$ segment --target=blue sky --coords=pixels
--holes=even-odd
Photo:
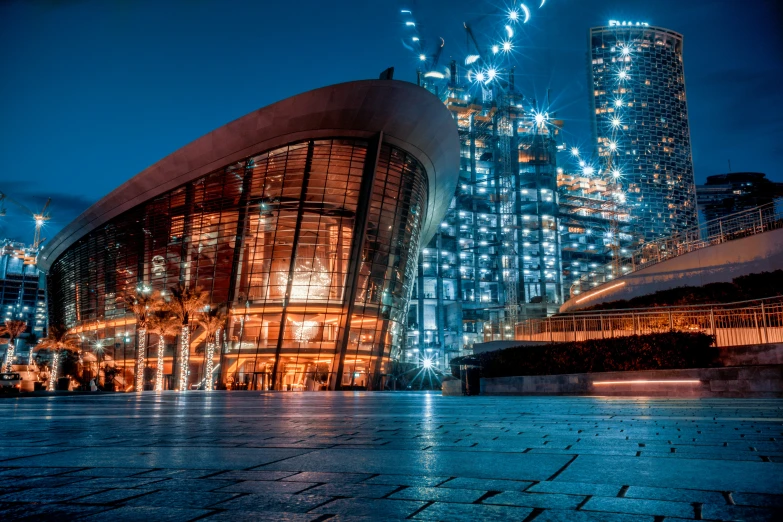
[[[467,21],[480,28],[511,3],[500,0],[420,0],[403,3],[393,0],[274,1],[158,0],[5,0],[0,5],[0,190],[35,210],[50,196],[52,219],[44,233],[48,239],[91,204],[146,167],[211,130],[267,104],[310,89],[337,82],[376,77],[386,67],[395,66],[397,79],[415,81],[415,57],[402,46],[401,4],[413,8],[423,35],[434,42],[439,35],[447,41],[442,60],[464,56],[466,40],[461,23]],[[613,19],[641,20],[685,34],[685,65],[696,181],[726,171],[729,158],[734,171],[760,171],[782,182],[783,110],[778,98],[783,84],[783,9],[776,0],[547,0],[544,9],[536,9],[537,0],[529,0],[533,15],[519,46],[517,88],[541,101],[550,89],[553,109],[564,120],[567,140],[585,143],[589,138],[586,62],[588,28]],[[0,218],[0,236],[32,241],[32,222],[10,204],[6,218]]]

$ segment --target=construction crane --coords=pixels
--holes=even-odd
[[[467,36],[474,45],[477,53],[481,60],[484,60],[484,54],[472,30],[471,26],[469,26],[467,22],[464,22],[463,25],[466,32]]]
[[[41,239],[41,230],[43,226],[50,218],[49,214],[47,211],[52,198],[48,198],[45,204],[40,213],[33,215],[35,222],[35,233],[33,245],[33,249],[37,251],[40,245],[45,239]]]
[[[18,207],[26,214],[32,217],[35,222],[35,231],[34,240],[32,244],[32,249],[37,251],[40,245],[46,239],[41,237],[41,230],[45,223],[50,220],[50,216],[47,210],[52,199],[48,197],[47,201],[40,212],[36,213],[23,204],[9,197],[7,194],[0,192],[0,216],[4,216],[8,213],[3,202],[7,201],[12,203]]]

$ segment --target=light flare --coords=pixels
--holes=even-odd
[[[523,21],[523,23],[527,23],[529,21],[530,17],[530,11],[528,7],[523,3],[520,6],[524,13],[525,17]]]

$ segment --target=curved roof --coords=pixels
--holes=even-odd
[[[422,244],[426,244],[433,235],[449,204],[457,185],[459,166],[459,141],[457,127],[448,110],[436,96],[413,84],[390,80],[366,80],[333,85],[296,95],[255,111],[223,126],[192,142],[141,172],[93,205],[56,235],[46,246],[39,258],[39,267],[46,272],[57,258],[79,239],[113,218],[159,195],[243,158],[293,142],[312,138],[339,137],[368,137],[383,131],[384,141],[398,146],[418,159],[426,169],[429,182],[429,196],[427,217],[422,230]]]

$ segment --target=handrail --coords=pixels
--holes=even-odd
[[[635,312],[642,313],[649,312],[653,313],[657,310],[686,311],[692,311],[701,308],[710,308],[731,309],[732,306],[750,303],[772,302],[777,300],[783,302],[783,296],[773,296],[764,298],[732,302],[733,303],[711,303],[687,305],[657,306],[653,309],[649,307],[633,308],[621,308],[611,309],[572,311],[559,313],[551,317],[559,317],[575,315],[599,315],[618,314]]]
[[[783,228],[783,198],[776,198],[773,202],[702,223],[668,237],[645,243],[629,255],[620,259],[617,265],[620,272],[613,274],[615,263],[611,262],[602,267],[597,267],[581,277],[572,286],[571,297],[590,291],[599,285],[667,260],[707,247],[777,229]]]
[[[583,341],[669,331],[702,332],[713,336],[718,347],[774,343],[783,343],[783,296],[777,297],[731,303],[677,307],[666,307],[639,309],[594,310],[586,312],[557,315],[544,319],[534,319],[516,324],[515,340],[555,342]]]

